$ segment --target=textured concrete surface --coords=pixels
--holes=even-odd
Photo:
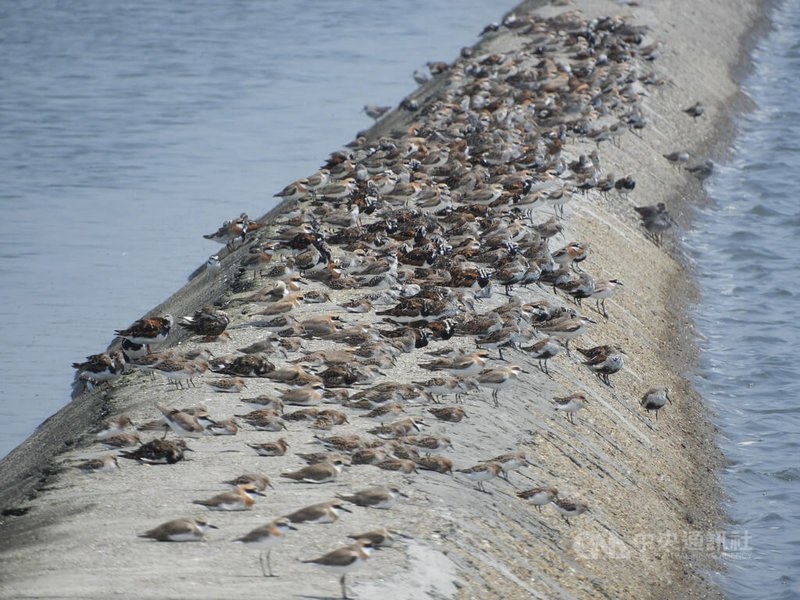
[[[714,551],[704,542],[720,522],[720,495],[714,471],[721,461],[704,408],[686,380],[694,353],[688,307],[694,289],[679,249],[680,227],[667,232],[661,248],[648,239],[632,206],[664,201],[679,224],[688,222],[689,204],[700,199],[701,185],[683,169],[670,165],[663,155],[685,147],[700,160],[728,133],[728,108],[739,100],[732,73],[739,64],[747,33],[760,17],[760,5],[748,2],[666,2],[637,6],[589,0],[538,8],[534,33],[506,27],[486,34],[471,58],[519,52],[520,65],[534,65],[544,59],[534,51],[564,37],[577,20],[610,16],[650,28],[639,48],[655,44],[656,61],[644,60],[648,52],[610,67],[663,81],[604,91],[623,98],[611,116],[597,122],[616,121],[626,112],[625,99],[637,99],[648,126],[599,144],[580,136],[569,136],[561,154],[566,163],[597,149],[603,175],[633,176],[637,187],[629,194],[574,193],[565,207],[564,238],[551,239],[550,250],[577,239],[590,245],[590,256],[580,265],[597,280],[616,278],[625,284],[607,304],[609,319],[598,314],[589,298],[580,311],[596,321],[571,347],[618,344],[626,351],[625,368],[611,377],[615,387],[604,386],[578,359],[562,352],[551,360],[549,377],[526,352],[506,348],[502,362],[491,349],[487,367],[518,364],[523,370],[516,385],[500,391],[497,409],[486,387],[463,398],[468,418],[458,423],[439,422],[426,410],[434,405],[422,396],[407,403],[405,416],[424,417],[423,435],[448,435],[453,446],[442,453],[460,470],[507,452],[525,451],[529,466],[485,483],[486,494],[459,473],[449,475],[426,471],[404,474],[361,465],[347,467],[335,482],[318,485],[292,482],[279,474],[304,465],[296,453],[320,451],[313,436],[358,434],[366,440],[375,423],[359,417],[364,412],[331,404],[320,407],[346,411],[350,423],[317,432],[302,422],[287,422],[286,432],[260,432],[242,423],[237,436],[190,439],[190,460],[153,467],[125,460],[117,472],[84,474],[73,465],[102,455],[88,429],[105,417],[125,413],[138,425],[159,417],[155,404],[176,408],[203,404],[216,420],[250,411],[239,401],[286,387],[265,378],[247,378],[247,388],[236,394],[217,394],[205,383],[220,376],[207,372],[195,379],[196,387],[175,390],[164,378],[135,371],[115,381],[110,390],[82,394],[0,464],[5,512],[0,525],[0,596],[11,598],[207,598],[251,594],[272,598],[339,597],[338,576],[301,562],[350,543],[346,535],[391,526],[411,537],[372,554],[365,567],[348,576],[349,593],[356,598],[518,598],[655,597],[718,595],[706,580],[705,570],[714,567]],[[185,315],[213,301],[228,305],[230,340],[205,343],[176,330],[166,344],[180,352],[207,347],[217,358],[266,337],[256,312],[267,305],[234,302],[273,282],[263,278],[250,290],[235,273],[248,247],[224,254],[220,272],[200,275],[151,313]],[[299,524],[271,554],[276,578],[262,578],[257,549],[231,542],[252,529],[302,507],[375,485],[394,485],[406,494],[389,511],[355,507],[333,524]],[[246,472],[266,473],[274,484],[249,512],[206,512],[214,526],[203,543],[158,543],[136,536],[164,521],[205,512],[192,502],[229,489],[221,482]],[[365,295],[365,289],[334,289],[312,280],[299,293],[326,292],[331,301],[321,304],[302,303],[290,313],[299,320],[331,312],[350,326],[367,323],[385,330],[393,328],[372,313],[350,314],[338,304]],[[436,375],[419,367],[434,358],[424,353],[450,346],[475,347],[474,337],[458,336],[398,355],[394,364],[380,367],[376,382],[423,381]],[[440,78],[415,93],[420,111],[395,110],[364,135],[367,144],[410,127],[448,91],[463,89]],[[565,522],[550,505],[538,512],[515,495],[535,486],[555,486],[564,497],[585,501],[591,511]],[[655,421],[639,407],[638,398],[653,385],[668,385],[672,400]],[[552,407],[552,397],[582,392],[590,400],[572,424]],[[511,291],[522,303],[541,301],[574,307],[564,296],[534,285]],[[297,350],[269,357],[280,368],[312,351],[343,346],[311,337]],[[282,457],[259,457],[245,443],[273,441],[286,437],[291,449]],[[474,302],[481,315],[508,302],[497,282],[492,297]],[[553,204],[542,200],[527,206],[537,224],[553,216]],[[696,120],[681,111],[700,99],[707,111]],[[260,230],[253,239],[273,240],[275,226]],[[524,3],[514,14],[521,20],[536,3]],[[556,61],[574,61],[565,53],[550,58]],[[577,11],[552,22],[543,21],[569,11]],[[350,394],[369,386],[350,386]]]

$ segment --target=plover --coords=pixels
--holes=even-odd
[[[220,511],[236,511],[251,510],[255,502],[253,495],[265,496],[262,492],[258,491],[255,485],[251,484],[245,484],[238,487],[233,491],[225,492],[214,496],[208,499],[194,501],[192,503],[207,507],[209,510]]]
[[[337,494],[337,497],[345,501],[359,506],[387,510],[392,508],[396,503],[399,497],[407,497],[397,487],[371,487],[349,494]]]
[[[336,499],[329,501],[319,503],[304,507],[285,516],[286,519],[295,524],[303,523],[318,524],[324,524],[331,523],[338,520],[341,512],[346,512],[351,513],[352,511],[346,507],[341,499]]]
[[[344,600],[348,600],[346,588],[346,574],[351,571],[364,565],[366,560],[369,556],[373,549],[373,545],[370,540],[360,539],[355,544],[335,550],[315,559],[302,561],[303,563],[314,564],[331,571],[341,574],[340,580],[342,596]]]
[[[270,554],[273,547],[282,541],[290,530],[296,530],[287,518],[278,518],[268,524],[252,530],[245,535],[233,541],[236,542],[258,546],[266,548],[266,552],[260,553],[260,561],[262,570],[262,574],[266,577],[273,577],[270,560]],[[266,569],[263,565],[266,561]]]
[[[217,529],[217,527],[211,524],[205,516],[197,516],[196,517],[175,519],[164,523],[139,535],[138,537],[153,539],[157,541],[174,542],[184,542],[203,541],[206,533],[209,528]]]
[[[668,388],[664,387],[652,387],[642,396],[640,404],[647,411],[649,416],[650,411],[655,412],[656,421],[658,417],[658,411],[665,406],[667,402],[671,401],[668,392]]]

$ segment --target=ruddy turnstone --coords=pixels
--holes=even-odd
[[[371,487],[349,494],[336,494],[340,499],[358,506],[386,510],[391,509],[396,503],[399,497],[408,497],[396,487]]]
[[[335,550],[315,559],[302,561],[303,563],[314,564],[331,571],[341,574],[340,580],[342,596],[343,600],[348,600],[346,588],[346,574],[351,571],[364,565],[366,560],[369,556],[373,549],[373,544],[370,540],[360,539],[355,544]]]
[[[205,534],[209,528],[217,529],[217,527],[211,524],[205,516],[197,516],[196,517],[175,519],[164,523],[139,535],[138,537],[153,539],[153,540],[167,542],[184,542],[203,541]]]
[[[590,510],[587,504],[580,502],[564,498],[557,498],[552,501],[553,506],[562,517],[568,525],[571,525],[568,518],[578,516]]]
[[[502,466],[496,462],[482,462],[472,467],[464,469],[458,469],[457,472],[462,474],[471,481],[476,483],[478,489],[484,493],[488,493],[483,486],[484,482],[497,477],[502,471]]]
[[[656,420],[657,420],[658,411],[665,406],[667,402],[671,401],[668,394],[668,388],[664,387],[652,387],[642,397],[640,404],[647,411],[649,416],[650,411],[654,411]]]
[[[265,496],[262,492],[258,491],[255,485],[251,484],[245,484],[236,488],[236,490],[222,493],[205,500],[196,500],[192,503],[207,507],[209,510],[220,511],[236,511],[251,510],[255,502],[253,495]]]
[[[183,440],[166,440],[158,439],[146,443],[134,450],[130,451],[120,451],[119,457],[135,460],[145,464],[155,465],[162,464],[174,464],[184,459],[184,452],[190,451]]]
[[[330,461],[312,464],[295,471],[281,473],[281,477],[289,478],[297,482],[313,483],[320,484],[335,481],[343,469],[344,464],[341,459],[334,459]]]
[[[554,407],[556,410],[565,412],[570,423],[574,424],[573,414],[583,408],[588,404],[588,400],[583,393],[577,393],[563,397],[557,397],[553,398]]]
[[[81,363],[73,363],[72,367],[77,370],[76,379],[80,379],[89,380],[96,383],[109,381],[118,377],[125,371],[125,360],[124,355],[120,352],[115,352],[111,354],[105,353],[87,356],[87,360]]]
[[[537,511],[541,512],[541,507],[548,504],[556,499],[558,495],[558,489],[551,487],[537,487],[517,493],[517,496],[535,507]]]
[[[136,321],[128,328],[121,330],[116,330],[115,334],[135,344],[144,344],[149,346],[153,344],[157,344],[166,340],[174,323],[173,315],[167,314],[162,317],[156,317],[144,318]]]
[[[260,553],[260,562],[262,570],[262,574],[266,577],[273,577],[270,560],[270,554],[273,547],[282,541],[290,530],[298,530],[285,518],[278,518],[268,524],[252,530],[245,535],[234,540],[234,542],[243,543],[266,548],[266,552]],[[266,570],[263,564],[266,562]]]
[[[210,305],[203,307],[190,316],[185,316],[179,321],[179,325],[197,335],[203,336],[205,341],[213,341],[224,333],[230,321],[227,314]]]

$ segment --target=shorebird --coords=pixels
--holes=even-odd
[[[289,530],[298,530],[285,518],[278,518],[266,525],[256,528],[245,535],[234,540],[235,542],[260,546],[266,548],[266,553],[262,552],[259,557],[262,570],[262,574],[266,577],[271,577],[275,576],[271,570],[270,555],[272,547],[283,541]],[[264,568],[264,562],[266,562],[267,569]]]
[[[537,487],[517,493],[517,496],[535,507],[541,513],[541,507],[548,504],[557,498],[558,494],[558,489],[551,487]]]
[[[668,394],[668,388],[664,387],[655,387],[649,389],[642,397],[640,404],[647,411],[649,416],[650,411],[654,411],[656,420],[657,420],[658,411],[670,401],[671,401]]]
[[[116,335],[129,341],[135,344],[143,344],[148,346],[152,344],[156,344],[166,340],[174,323],[173,315],[167,314],[162,317],[157,317],[145,318],[135,321],[131,326],[126,329],[114,331]]]
[[[477,489],[485,493],[489,493],[484,488],[483,483],[498,476],[502,471],[502,466],[496,462],[483,462],[466,469],[458,469],[457,472],[462,474],[468,479],[476,483]]]
[[[538,366],[543,373],[549,374],[547,363],[548,360],[556,355],[560,351],[561,347],[553,338],[546,338],[528,347],[522,347],[521,350],[525,351],[533,358],[539,361]]]
[[[407,497],[397,487],[373,487],[361,490],[349,495],[345,494],[337,494],[337,497],[343,500],[359,506],[387,510],[393,507],[400,496]]]
[[[108,472],[114,471],[120,468],[116,456],[110,454],[101,458],[91,459],[75,466],[85,473]]]
[[[204,341],[212,341],[225,333],[225,331],[230,321],[228,315],[212,306],[204,306],[192,315],[183,317],[179,322],[179,325],[197,335],[203,336]]]
[[[200,437],[205,434],[205,429],[199,422],[197,416],[175,409],[168,409],[159,405],[155,405],[162,414],[163,421],[180,437]]]
[[[601,381],[610,387],[613,387],[609,379],[609,375],[616,373],[623,368],[625,352],[618,346],[603,345],[587,349],[577,349],[580,353],[587,357],[587,360],[582,363],[595,373]]]
[[[248,442],[247,445],[254,450],[260,456],[273,457],[286,455],[285,454],[289,446],[284,437],[274,442],[266,442],[260,443]]]
[[[197,516],[190,518],[184,518],[172,520],[162,524],[139,535],[138,537],[153,539],[157,541],[176,542],[185,542],[200,541],[204,540],[205,533],[210,528],[217,529],[217,527],[211,524],[205,516]]]
[[[347,535],[347,537],[356,540],[363,539],[371,541],[375,548],[391,547],[398,537],[409,539],[409,536],[400,533],[396,528],[383,528],[369,531],[364,533]]]
[[[589,323],[597,323],[590,318],[581,316],[554,319],[543,323],[537,323],[533,325],[542,332],[565,340],[565,346],[568,356],[570,355],[569,344],[570,340],[584,333]]]
[[[341,512],[353,513],[346,507],[341,499],[337,499],[329,501],[319,503],[304,507],[285,516],[286,519],[295,524],[303,523],[318,524],[324,524],[331,523],[338,520]]]
[[[255,485],[251,484],[245,484],[237,487],[234,491],[225,492],[204,500],[196,500],[192,502],[206,507],[210,510],[219,511],[239,511],[252,509],[255,502],[253,495],[265,496],[262,492],[258,491]]]
[[[137,460],[142,463],[154,465],[163,464],[173,464],[184,459],[184,451],[190,451],[183,440],[153,440],[132,451],[123,451],[119,453],[119,457]]]
[[[584,503],[562,498],[557,498],[553,500],[553,506],[562,517],[568,525],[571,525],[567,517],[571,517],[578,516],[589,510],[589,506]]]
[[[346,574],[351,571],[362,566],[373,550],[373,543],[367,539],[359,539],[355,544],[335,550],[315,559],[302,561],[303,563],[314,564],[331,571],[341,574],[340,580],[342,596],[343,600],[348,600],[346,588]]]
[[[693,105],[689,107],[681,110],[682,111],[695,119],[703,115],[705,111],[704,107],[703,107],[699,101]]]
[[[302,482],[320,484],[334,481],[342,471],[344,464],[341,459],[336,458],[330,461],[312,464],[293,472],[285,472],[281,473],[281,477],[292,479],[297,482]]]
[[[529,464],[525,452],[520,450],[516,452],[503,454],[493,458],[486,462],[495,462],[501,464],[501,476],[508,481],[508,473],[511,471],[517,470]]]
[[[554,408],[559,411],[567,412],[567,419],[574,425],[573,414],[583,408],[588,404],[588,400],[583,393],[577,393],[564,397],[557,397],[553,398]]]
[[[258,491],[263,492],[265,491],[267,487],[272,487],[268,477],[261,474],[243,474],[231,480],[225,481],[224,483],[237,487],[241,485],[252,484]]]
[[[597,282],[594,285],[594,290],[590,297],[595,298],[597,310],[606,318],[608,317],[605,306],[606,299],[612,297],[618,286],[623,286],[622,282],[616,279],[613,279],[605,281]]]
[[[518,379],[518,375],[521,370],[520,366],[514,365],[504,366],[483,370],[477,377],[478,384],[492,389],[492,396],[495,407],[499,406],[498,397],[499,390],[514,384],[514,381]]]

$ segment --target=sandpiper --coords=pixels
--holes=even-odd
[[[484,488],[483,483],[498,476],[502,471],[502,466],[496,462],[483,462],[469,468],[463,469],[459,469],[456,471],[462,474],[471,481],[475,482],[479,490],[485,493],[489,493]]]
[[[190,450],[184,441],[180,440],[153,440],[144,444],[135,450],[129,451],[123,451],[119,453],[119,457],[135,460],[145,464],[157,465],[162,464],[174,464],[184,459],[184,452]]]
[[[554,408],[559,411],[567,412],[567,419],[574,425],[573,414],[583,408],[588,404],[588,400],[583,393],[576,393],[571,395],[563,397],[557,397],[553,398]]]
[[[591,297],[595,299],[597,310],[606,318],[608,318],[608,313],[606,312],[605,301],[614,294],[618,286],[623,286],[622,282],[616,279],[608,280],[594,283],[594,290]]]
[[[532,358],[537,359],[540,370],[546,374],[550,374],[546,362],[559,353],[561,346],[552,338],[546,338],[528,347],[520,348],[529,354]]]
[[[568,517],[578,516],[590,510],[587,504],[580,502],[564,498],[557,498],[552,501],[553,506],[569,526],[570,524]]]
[[[658,411],[670,401],[667,387],[653,387],[648,390],[642,397],[640,404],[649,414],[651,411],[655,412],[655,417],[657,421]]]
[[[558,497],[558,490],[552,487],[537,487],[517,493],[517,496],[535,507],[541,513],[541,506],[547,505]]]

